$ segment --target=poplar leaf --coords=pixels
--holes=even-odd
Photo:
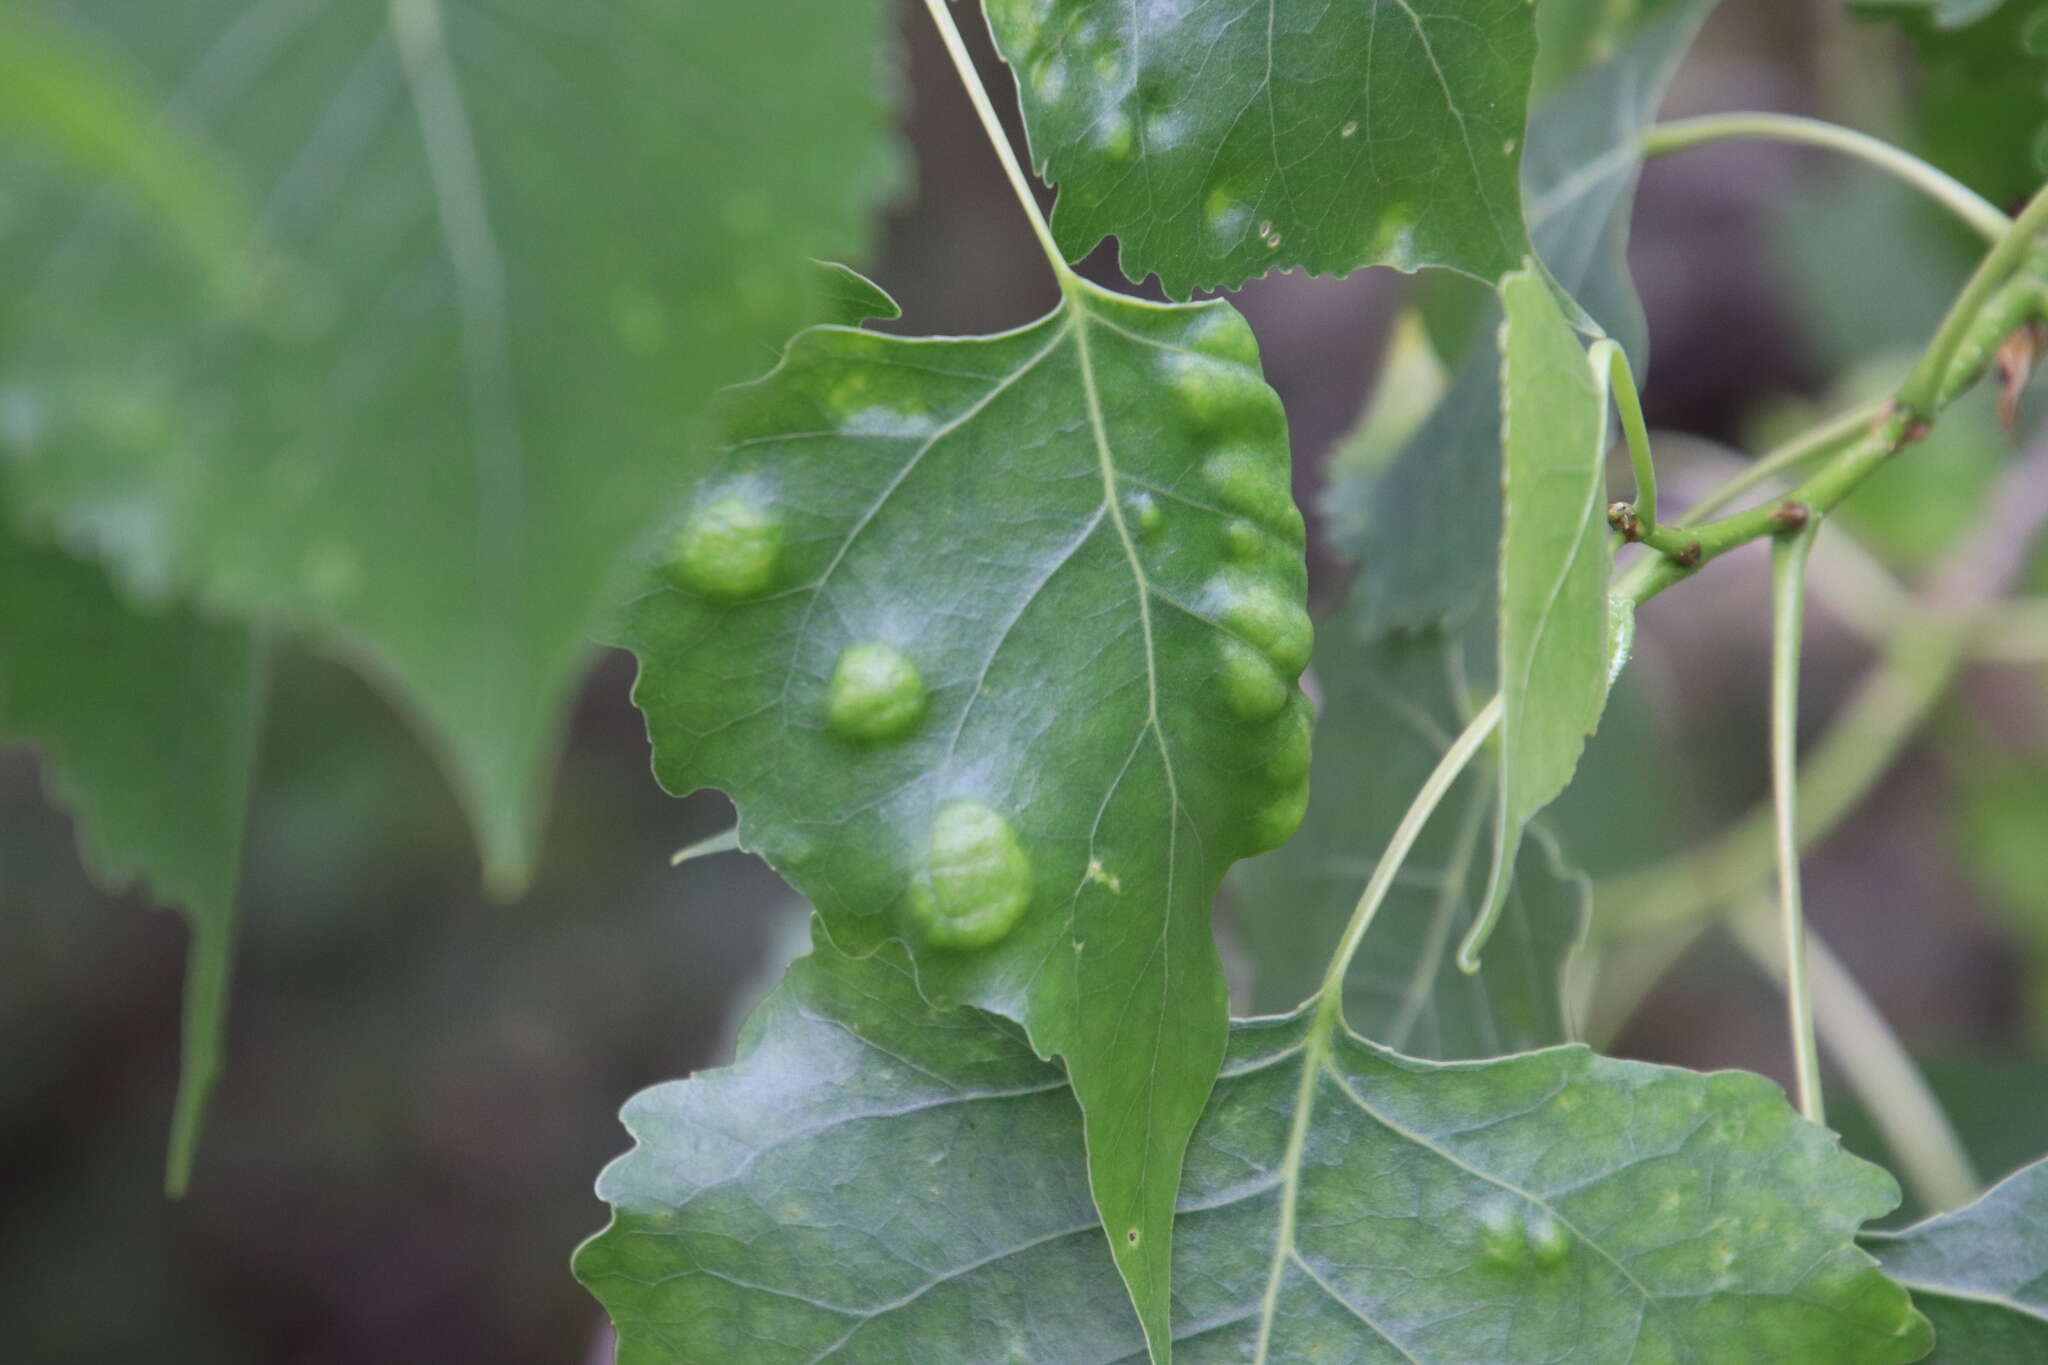
[[[1747,1073],[1700,1074],[1557,1048],[1479,1063],[1427,1064],[1375,1047],[1309,1014],[1234,1023],[1222,1075],[1190,1146],[1175,1239],[1173,1339],[1182,1362],[1468,1365],[1472,1362],[1902,1365],[1928,1350],[1927,1324],[1852,1240],[1858,1224],[1896,1204],[1896,1183],[1794,1114],[1775,1085]],[[750,1021],[733,1068],[643,1092],[624,1112],[637,1144],[599,1182],[613,1222],[577,1254],[576,1269],[619,1325],[621,1365],[743,1359],[751,1365],[1144,1361],[1145,1340],[1114,1280],[1082,1177],[1082,1123],[1059,1069],[1038,1061],[1015,1026],[970,1009],[933,1009],[897,950],[850,959],[821,942]]]
[[[679,510],[624,625],[661,782],[678,795],[707,784],[729,792],[740,814],[739,837],[817,905],[834,944],[860,956],[907,944],[922,991],[1019,1020],[1039,1054],[1063,1058],[1086,1120],[1089,1176],[1117,1259],[1149,1330],[1165,1340],[1173,1205],[1184,1147],[1213,1082],[1226,1035],[1226,990],[1209,928],[1213,894],[1230,863],[1286,839],[1306,799],[1309,705],[1294,684],[1310,653],[1301,516],[1292,501],[1284,413],[1260,375],[1252,332],[1227,303],[1157,306],[1075,283],[1056,312],[1015,332],[973,339],[912,339],[832,326],[799,333],[772,374],[731,394],[728,450],[706,477],[678,462]]]
[[[710,395],[758,370],[819,302],[805,258],[860,250],[868,211],[890,187],[886,6],[878,0],[536,4],[523,0],[390,0],[386,3],[70,0],[49,7],[64,52],[91,51],[135,89],[118,101],[70,88],[39,64],[37,85],[0,95],[0,115],[42,108],[64,135],[0,150],[9,209],[0,219],[0,485],[17,507],[142,590],[306,632],[390,687],[443,760],[474,821],[492,884],[514,891],[528,874],[563,708],[626,563],[663,513],[675,459],[715,445]],[[168,147],[193,148],[191,176],[127,174]],[[218,182],[249,210],[230,221],[181,189]]]
[[[0,740],[26,740],[43,752],[50,793],[75,819],[83,859],[97,881],[113,890],[140,882],[154,899],[182,910],[190,923],[182,1067],[165,1180],[172,1194],[181,1193],[189,1179],[208,1096],[220,1065],[243,835],[261,713],[260,651],[248,630],[205,620],[186,609],[128,601],[97,567],[14,533],[0,504]]]
[[[1014,69],[1035,164],[1060,190],[1051,224],[1062,251],[1076,260],[1107,235],[1119,238],[1122,269],[1134,281],[1156,273],[1170,297],[1286,268],[1338,275],[1367,265],[1446,266],[1491,282],[1528,252],[1517,177],[1536,40],[1529,0],[1367,0],[1337,6],[1313,0],[1261,0],[1133,5],[1121,0],[988,0],[987,11],[999,50]]]
[[[1911,1290],[1916,1305],[1934,1323],[1937,1344],[1926,1365],[2028,1365],[2048,1358],[2048,1162],[2037,1161],[2018,1170],[1966,1207],[1925,1220],[1898,1232],[1867,1233],[1862,1240],[1890,1276]]]

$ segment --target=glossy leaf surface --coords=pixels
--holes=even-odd
[[[1236,1024],[1222,1078],[1190,1148],[1175,1249],[1177,1359],[1185,1362],[1334,1360],[1438,1365],[1479,1360],[1839,1365],[1910,1361],[1927,1349],[1926,1325],[1851,1241],[1856,1225],[1896,1201],[1892,1180],[1792,1114],[1778,1089],[1746,1073],[1703,1075],[1555,1049],[1487,1063],[1440,1065],[1407,1060],[1296,1016]],[[1081,1181],[1079,1118],[1057,1068],[1038,1062],[1014,1027],[968,1010],[932,1010],[893,949],[856,961],[820,945],[751,1022],[733,1069],[647,1091],[626,1109],[638,1145],[600,1183],[615,1221],[578,1254],[577,1270],[619,1323],[623,1365],[697,1359],[753,1362],[1056,1361],[1071,1365],[1143,1360],[1143,1340],[1116,1285]]]
[[[2015,1172],[1969,1206],[1925,1220],[1900,1232],[1868,1234],[1863,1240],[1891,1276],[1911,1290],[1917,1307],[1929,1317],[1936,1331],[1936,1347],[1928,1365],[2025,1365],[2048,1358],[2048,1162],[2037,1162]]]
[[[475,819],[494,882],[508,888],[524,879],[563,695],[586,661],[586,637],[626,558],[663,511],[676,460],[709,447],[708,395],[760,369],[817,302],[802,258],[859,250],[866,213],[890,182],[880,0],[540,5],[511,0],[464,4],[72,0],[55,16],[155,92],[151,114],[207,143],[260,213],[240,289],[193,270],[156,213],[81,168],[9,148],[0,163],[11,204],[0,230],[0,386],[11,418],[0,430],[0,479],[19,506],[105,556],[132,582],[177,587],[234,612],[307,628],[390,684],[425,724]]]
[[[733,795],[743,839],[814,902],[841,948],[867,955],[896,940],[910,945],[924,991],[1021,1021],[1041,1054],[1063,1056],[1087,1117],[1092,1183],[1135,1298],[1163,1334],[1172,1207],[1183,1148],[1212,1084],[1226,1029],[1225,988],[1209,930],[1211,899],[1228,865],[1291,834],[1306,798],[1308,703],[1293,684],[1310,653],[1301,516],[1291,501],[1284,414],[1259,374],[1251,330],[1229,305],[1153,306],[1076,283],[1058,311],[1022,330],[983,339],[916,340],[828,326],[799,334],[772,375],[733,393],[728,453],[694,490],[626,625],[662,783],[677,793],[710,784]]]
[[[113,889],[140,882],[156,900],[183,909],[190,921],[182,1076],[167,1174],[171,1190],[180,1191],[189,1175],[203,1112],[219,1063],[243,836],[261,709],[259,652],[248,631],[209,622],[185,610],[147,608],[124,599],[99,568],[17,536],[0,514],[0,742],[25,739],[44,753],[49,790],[75,818],[83,859],[97,880]]]
[[[1116,0],[987,0],[997,46],[1015,70],[1035,164],[1060,189],[1052,224],[1062,251],[1077,259],[1107,235],[1119,237],[1122,268],[1134,280],[1156,273],[1172,297],[1287,267],[1336,274],[1372,264],[1451,267],[1491,282],[1527,252],[1516,176],[1536,42],[1527,0],[1443,0],[1428,7],[1392,0],[1337,5],[1288,0],[1132,5]]]

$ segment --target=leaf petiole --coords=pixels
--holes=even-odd
[[[1588,350],[1588,360],[1596,375],[1604,377],[1614,397],[1629,452],[1636,484],[1636,497],[1630,508],[1642,535],[1630,535],[1630,539],[1644,538],[1657,527],[1659,506],[1657,478],[1639,393],[1626,351],[1612,339],[1602,338]]]
[[[949,0],[926,0],[926,4],[961,82],[998,157],[1012,189],[1027,216],[1034,233],[1064,291],[1078,278],[1062,254],[1038,205],[1032,184],[1018,159],[950,13]]]
[[[2011,226],[2011,220],[1987,200],[1938,168],[1888,142],[1856,130],[1809,117],[1767,112],[1736,112],[1688,118],[1656,124],[1645,130],[1639,143],[1644,157],[1653,157],[1732,138],[1757,137],[1821,147],[1849,155],[1885,171],[1951,210],[1959,219],[1992,242],[2001,239]]]
[[[1455,739],[1417,793],[1381,855],[1335,950],[1316,998],[1324,1010],[1335,1010],[1342,997],[1343,985],[1349,966],[1418,837],[1446,794],[1500,724],[1505,709],[1502,695],[1497,692]]]
[[[1801,1114],[1816,1124],[1825,1122],[1810,988],[1807,970],[1797,820],[1797,716],[1799,667],[1802,648],[1805,569],[1821,521],[1815,516],[1800,530],[1774,541],[1772,563],[1773,627],[1770,747],[1779,898],[1798,1104]]]

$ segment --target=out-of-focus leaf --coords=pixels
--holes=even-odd
[[[1587,68],[1609,61],[1636,28],[1656,17],[1680,0],[1536,0],[1536,28],[1540,46],[1533,76],[1533,94],[1539,101]]]
[[[492,881],[508,889],[524,879],[564,693],[587,660],[586,634],[630,553],[663,515],[677,460],[714,446],[708,396],[759,368],[817,305],[817,280],[803,259],[858,251],[868,210],[891,181],[883,59],[889,9],[877,0],[537,5],[518,0],[368,3],[70,0],[53,12],[158,92],[153,112],[211,143],[218,163],[261,207],[261,235],[290,265],[233,307],[188,267],[155,214],[24,148],[0,156],[10,200],[0,219],[0,478],[15,503],[143,586],[173,585],[225,610],[308,629],[389,683],[420,719],[475,818]]]
[[[1982,244],[1950,229],[1953,225],[1911,187],[1872,169],[1852,164],[1800,183],[1773,197],[1768,210],[1768,242],[1775,266],[1773,281],[1788,302],[1787,313],[1815,357],[1833,372],[1869,362],[1886,352],[1903,351],[1907,367],[1959,291]]]
[[[1119,238],[1121,268],[1134,280],[1156,273],[1171,297],[1288,267],[1338,274],[1371,264],[1450,267],[1491,282],[1528,252],[1516,177],[1536,43],[1528,0],[1441,0],[1426,8],[1395,0],[1330,5],[1307,0],[1229,0],[1216,4],[1130,5],[1121,0],[987,0],[996,45],[1014,69],[1036,166],[1060,188],[1052,225],[1061,249],[1076,259],[1107,235]]]
[[[1961,795],[1954,832],[1964,855],[1957,860],[1969,878],[2002,911],[2017,935],[2027,969],[2032,1022],[2036,1038],[2048,1039],[2048,886],[2041,874],[2040,846],[2042,831],[2048,828],[2048,776],[2041,759],[1999,759],[1979,753],[1953,765]]]
[[[1858,9],[1867,15],[1896,17],[1912,41],[1920,66],[1911,112],[1920,153],[1997,204],[2019,199],[2037,190],[2048,169],[2048,36],[2048,3],[2036,0],[1859,0]]]
[[[83,858],[97,880],[112,889],[140,881],[156,899],[185,911],[192,931],[186,978],[182,1072],[167,1168],[167,1186],[180,1193],[189,1178],[204,1111],[220,1062],[242,843],[261,707],[259,649],[246,629],[212,623],[183,610],[147,607],[123,599],[99,568],[13,534],[0,507],[0,740],[25,739],[45,752],[50,790],[75,818]]]
[[[1490,639],[1455,640],[1433,631],[1366,642],[1349,630],[1343,613],[1322,629],[1317,658],[1323,694],[1315,742],[1323,755],[1371,755],[1371,761],[1326,760],[1313,766],[1308,814],[1296,839],[1232,872],[1235,930],[1254,968],[1252,1004],[1259,1013],[1288,1010],[1310,995],[1380,852],[1421,784],[1470,717],[1466,710],[1491,683]],[[1365,938],[1345,982],[1346,1019],[1364,1035],[1409,1054],[1433,1058],[1491,1057],[1567,1041],[1573,1036],[1563,997],[1562,976],[1587,920],[1588,888],[1540,832],[1522,851],[1502,922],[1478,974],[1459,972],[1452,957],[1485,888],[1485,841],[1494,799],[1492,774],[1474,770],[1459,781],[1422,834]]]
[[[1605,519],[1605,459],[1609,425],[1609,396],[1605,367],[1593,367],[1544,279],[1531,268],[1508,275],[1501,286],[1505,319],[1500,335],[1502,374],[1503,536],[1499,564],[1497,683],[1503,702],[1492,871],[1481,915],[1488,921],[1507,898],[1525,825],[1567,786],[1604,703],[1609,677],[1607,588],[1612,568],[1612,536]]]
[[[0,132],[24,147],[46,149],[50,155],[138,197],[226,293],[232,293],[251,266],[253,211],[210,147],[159,116],[125,69],[38,12],[34,0],[0,0]]]
[[[2007,1172],[2034,1159],[2048,1144],[2048,1062],[2023,1054],[2001,1054],[1915,1056],[1916,1064],[1962,1142],[1976,1171]],[[1830,1096],[1828,1123],[1842,1135],[1845,1149],[1883,1163],[1892,1155],[1854,1095],[1842,1095],[1839,1104]],[[1941,1212],[1931,1208],[1915,1208],[1910,1190],[1903,1211],[1915,1218]]]
[[[1310,655],[1301,515],[1291,501],[1284,413],[1260,377],[1252,332],[1227,303],[1157,306],[1074,283],[1057,311],[1013,333],[974,339],[912,339],[826,326],[800,333],[769,377],[733,392],[727,454],[708,478],[678,480],[692,493],[624,629],[643,670],[634,696],[647,715],[658,776],[672,792],[717,785],[735,799],[743,846],[762,855],[816,905],[838,946],[861,956],[903,940],[932,999],[969,1002],[1023,1023],[1041,1054],[1063,1056],[1087,1119],[1092,1186],[1147,1327],[1164,1338],[1173,1201],[1183,1150],[1214,1079],[1227,1028],[1224,982],[1209,930],[1212,896],[1231,862],[1281,842],[1299,823],[1307,793],[1309,704],[1293,682]]]
[[[1454,377],[1444,400],[1381,477],[1338,478],[1324,500],[1336,544],[1360,561],[1355,611],[1367,633],[1456,625],[1489,605],[1497,591],[1496,564],[1470,547],[1499,538],[1499,364],[1490,344],[1469,357]],[[1612,61],[1586,72],[1531,118],[1523,187],[1537,252],[1557,280],[1629,351],[1637,374],[1645,374],[1645,325],[1626,267],[1627,223],[1641,158],[1634,151],[1640,130],[1653,119],[1667,84],[1714,0],[1683,0],[1625,44]]]
[[[2048,1358],[2048,1162],[2036,1162],[2012,1174],[1969,1206],[1931,1218],[1897,1233],[1871,1233],[1861,1239],[1891,1277],[1911,1290],[1916,1305],[1933,1322],[1937,1343],[1927,1365],[2030,1365]]]
[[[1777,1087],[1746,1073],[1702,1075],[1559,1048],[1485,1063],[1420,1063],[1356,1040],[1326,1013],[1237,1023],[1216,1092],[1190,1147],[1175,1248],[1175,1344],[1180,1361],[1494,1362],[1567,1359],[1579,1365],[1907,1362],[1927,1350],[1927,1325],[1852,1241],[1856,1227],[1897,1200],[1894,1182],[1791,1113]],[[600,1181],[614,1221],[579,1252],[575,1268],[620,1325],[622,1365],[730,1358],[760,1365],[941,1359],[962,1364],[1023,1360],[1089,1365],[1143,1360],[1145,1342],[1115,1281],[1084,1186],[1080,1116],[1057,1068],[1037,1061],[1014,1027],[971,1010],[933,1010],[896,950],[850,959],[821,942],[750,1023],[733,1069],[645,1092],[625,1112],[638,1145]]]

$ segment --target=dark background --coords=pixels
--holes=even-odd
[[[176,1053],[183,929],[175,917],[90,885],[32,754],[0,753],[0,1304],[10,1358],[38,1362],[570,1362],[601,1349],[597,1308],[567,1275],[569,1250],[604,1220],[590,1182],[625,1142],[614,1111],[637,1088],[724,1059],[739,1019],[801,941],[801,906],[768,872],[730,855],[671,871],[666,855],[727,819],[718,797],[671,800],[652,783],[625,657],[603,657],[575,709],[536,888],[512,906],[481,895],[470,838],[445,782],[385,699],[288,638],[275,647],[273,703],[253,815],[229,1059],[190,1198],[171,1205],[158,1192]],[[2048,688],[2040,669],[1974,671],[1896,772],[1810,866],[1809,911],[1954,1100],[1989,1175],[2048,1144],[2035,947],[2048,939]],[[1809,151],[1745,142],[1685,153],[1648,168],[1631,253],[1653,325],[1652,425],[1746,446],[1789,407],[1821,400],[1856,363],[1924,334],[1969,260],[1970,243],[1874,177]],[[1764,791],[1765,586],[1759,558],[1744,554],[1654,606],[1624,703],[1663,739],[1652,806],[1575,793],[1568,821],[1592,864],[1623,864],[1712,830]],[[1053,304],[1054,287],[918,6],[905,5],[906,129],[921,187],[890,216],[873,274],[905,304],[904,331],[973,332],[1020,324]],[[1728,0],[1685,69],[1670,111],[1767,108],[1812,112],[1899,137],[1902,102],[1921,77],[1891,29],[1851,24],[1832,1]],[[1299,494],[1312,509],[1328,447],[1357,417],[1380,343],[1411,281],[1378,271],[1344,280],[1267,278],[1240,295],[1293,421]],[[1711,935],[1682,962],[1618,1041],[1626,1055],[1785,1074],[1781,1006],[1746,961]],[[1902,546],[1893,567],[1910,578],[2005,453],[1993,435],[1958,457],[1968,466],[1873,490],[1862,522]],[[1868,658],[1822,607],[1815,610],[1806,712],[1820,726]],[[1315,592],[1327,601],[1344,571],[1318,546]],[[1682,493],[1689,445],[1667,446]],[[1088,273],[1114,278],[1106,250]]]

